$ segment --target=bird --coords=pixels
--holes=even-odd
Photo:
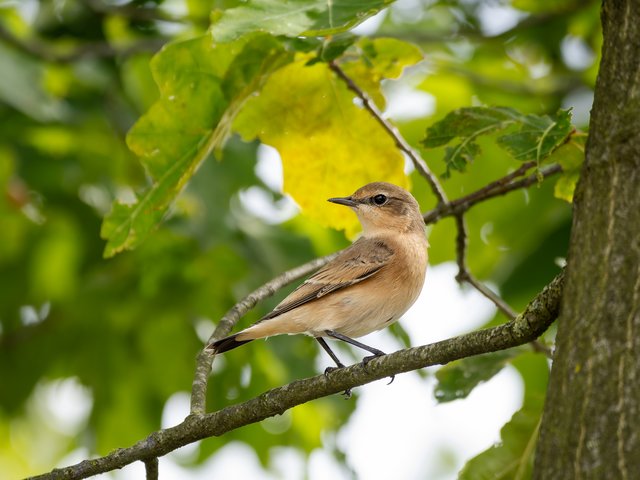
[[[325,374],[344,366],[325,340],[329,338],[340,340],[373,354],[363,359],[364,366],[373,358],[386,354],[382,351],[354,339],[389,326],[395,322],[413,305],[423,288],[428,262],[428,243],[425,233],[425,226],[418,202],[403,188],[387,182],[374,182],[363,186],[347,197],[328,198],[329,202],[348,207],[354,211],[362,227],[362,234],[358,239],[294,290],[269,313],[252,325],[227,337],[211,342],[206,348],[215,355],[224,353],[254,340],[284,334],[306,334],[314,337],[335,363],[336,367],[327,367]]]

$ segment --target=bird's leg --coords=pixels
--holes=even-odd
[[[323,338],[319,337],[315,337],[318,342],[327,353],[334,361],[338,367],[327,367],[324,372],[325,376],[327,376],[333,371],[340,368],[344,368],[346,366],[341,363],[337,356],[331,349]],[[351,397],[351,389],[346,389],[343,393],[346,399]]]
[[[381,356],[386,355],[383,351],[380,350],[362,343],[349,337],[339,333],[332,330],[325,330],[325,333],[330,337],[338,339],[367,351],[374,355],[368,356],[363,358],[362,362],[365,369],[368,363],[368,362],[374,358]],[[395,375],[392,375],[389,384],[393,382],[395,378]]]
[[[325,371],[325,375],[339,368],[343,368],[346,366],[341,363],[336,354],[332,351],[328,345],[322,337],[315,337],[318,342],[327,353],[333,360],[336,363],[337,367],[328,367]]]

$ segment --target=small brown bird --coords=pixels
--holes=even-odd
[[[332,337],[363,349],[373,354],[362,361],[366,362],[385,353],[353,339],[383,328],[398,320],[416,300],[423,286],[427,265],[427,243],[422,215],[418,204],[411,194],[399,187],[385,182],[375,182],[364,186],[348,197],[331,198],[327,201],[350,207],[354,210],[363,228],[362,236],[285,298],[273,311],[251,326],[237,333],[212,343],[207,347],[217,354],[228,351],[253,340],[283,334],[303,334],[312,335],[340,368],[344,366],[326,343],[325,337]]]

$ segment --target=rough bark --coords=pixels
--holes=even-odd
[[[555,355],[537,450],[534,473],[534,479],[631,479],[640,476],[640,319],[640,3],[636,0],[604,0],[602,12],[604,42],[603,56],[597,81],[584,169],[576,193],[574,219]]]

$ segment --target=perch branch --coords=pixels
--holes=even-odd
[[[498,326],[462,335],[428,345],[406,349],[371,360],[365,369],[361,363],[337,370],[328,375],[321,375],[293,382],[287,385],[270,390],[248,401],[230,406],[213,413],[202,415],[189,415],[180,425],[155,432],[132,446],[116,450],[103,457],[87,460],[31,478],[35,480],[80,479],[121,468],[136,461],[162,456],[187,444],[213,436],[219,436],[236,429],[282,413],[291,408],[307,402],[397,374],[436,365],[445,364],[458,359],[518,346],[534,340],[548,328],[558,315],[564,280],[564,272],[560,272],[530,303],[525,310],[513,320]]]

